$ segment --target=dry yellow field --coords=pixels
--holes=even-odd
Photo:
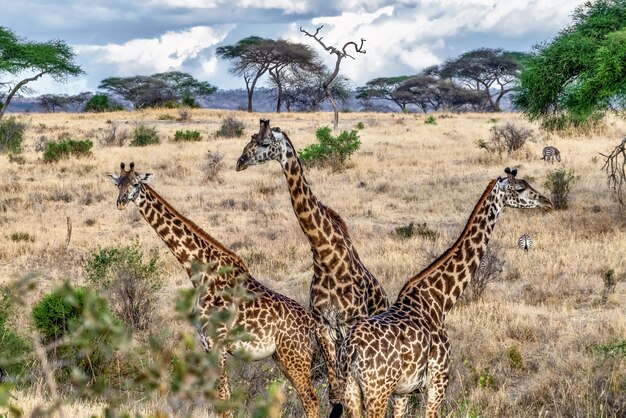
[[[477,139],[488,139],[493,118],[531,126],[513,114],[467,114],[439,116],[435,125],[425,124],[423,114],[347,113],[340,115],[340,129],[351,129],[360,121],[366,127],[360,131],[362,145],[343,171],[309,168],[306,175],[315,194],[344,218],[362,259],[393,299],[404,283],[456,240],[476,202],[490,180],[503,173],[504,166],[512,166],[537,189],[548,195],[544,182],[549,171],[562,166],[580,176],[571,193],[569,210],[546,212],[505,209],[491,239],[500,244],[504,268],[501,281],[489,284],[479,301],[458,303],[446,320],[452,345],[451,380],[442,415],[452,417],[626,417],[626,359],[622,356],[604,356],[592,350],[591,346],[626,340],[626,218],[609,191],[599,152],[606,153],[621,141],[626,130],[626,121],[612,120],[603,131],[589,136],[565,137],[544,134],[534,126],[537,140],[514,154],[498,157],[476,147]],[[122,212],[116,209],[117,190],[105,174],[118,171],[120,162],[135,162],[137,170],[155,173],[152,186],[182,213],[244,258],[257,279],[306,305],[312,268],[309,246],[293,214],[283,174],[277,162],[234,172],[235,161],[263,116],[287,132],[298,149],[314,142],[316,128],[331,124],[331,114],[256,114],[210,110],[194,110],[190,121],[158,121],[158,116],[175,109],[104,114],[27,114],[17,116],[28,123],[23,164],[10,163],[5,155],[0,158],[0,285],[37,271],[38,288],[28,297],[31,303],[68,277],[78,284],[84,283],[84,263],[90,253],[100,247],[126,245],[136,239],[146,251],[157,251],[164,262],[168,280],[160,298],[162,321],[173,321],[173,300],[178,289],[190,286],[187,275],[133,206]],[[53,140],[66,131],[74,138],[94,140],[94,156],[46,164],[35,148],[42,136]],[[140,148],[102,146],[97,139],[113,125],[130,132],[139,122],[157,128],[163,144]],[[237,139],[216,138],[215,133],[226,115],[244,121],[247,135]],[[394,230],[411,222],[423,224],[440,235],[434,242],[418,235],[402,239]],[[224,166],[219,181],[205,181],[206,151],[223,155]],[[194,143],[174,143],[171,138],[178,129],[200,130],[204,140]],[[549,144],[560,148],[563,162],[550,165],[540,160],[542,147]],[[614,293],[603,299],[603,275],[611,268],[621,280]],[[517,248],[517,238],[525,232],[532,236],[535,244],[527,254]],[[99,406],[65,406],[68,416],[88,414]],[[25,407],[44,399],[37,393],[18,393]],[[513,346],[521,353],[522,365],[513,366],[509,356]],[[15,242],[10,238],[13,233],[27,233],[34,239]],[[69,249],[65,249],[68,216],[73,226]],[[14,324],[26,335],[32,326],[24,319]],[[28,318],[29,306],[23,308],[23,318]]]

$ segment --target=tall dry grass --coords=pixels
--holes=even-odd
[[[603,297],[603,273],[613,268],[619,278],[625,274],[626,220],[607,188],[599,153],[609,150],[624,137],[625,121],[611,121],[604,130],[588,136],[568,137],[537,135],[538,139],[510,156],[492,155],[476,146],[478,139],[488,139],[492,115],[466,114],[437,119],[437,125],[424,124],[425,116],[364,113],[342,114],[339,128],[348,129],[363,121],[362,146],[342,172],[313,168],[306,172],[316,196],[343,216],[362,259],[394,299],[404,282],[454,242],[485,185],[507,166],[514,167],[537,188],[547,193],[543,183],[550,170],[562,165],[579,175],[568,210],[544,213],[506,209],[491,239],[500,242],[504,268],[501,281],[489,284],[479,301],[457,305],[446,320],[452,345],[451,381],[444,407],[444,416],[527,417],[626,417],[626,361],[623,356],[609,357],[591,349],[596,345],[626,339],[626,284],[622,280],[613,294]],[[165,263],[168,281],[161,295],[161,316],[175,328],[172,310],[176,289],[190,286],[185,273],[134,207],[119,212],[115,206],[117,191],[104,174],[118,170],[120,161],[135,161],[137,171],[155,172],[153,187],[181,212],[244,258],[258,279],[307,306],[312,263],[309,247],[294,217],[282,172],[275,162],[236,173],[233,166],[250,134],[257,130],[259,117],[266,117],[287,132],[298,149],[314,142],[316,128],[331,124],[331,114],[251,114],[227,111],[193,110],[191,120],[179,122],[158,119],[160,115],[173,110],[102,114],[20,114],[19,119],[28,122],[23,166],[0,159],[0,282],[7,282],[33,270],[39,273],[37,290],[28,296],[31,303],[66,277],[82,284],[84,263],[90,252],[100,247],[124,245],[135,239],[148,251],[158,251]],[[58,138],[64,132],[76,139],[94,139],[93,157],[45,165],[35,148],[41,140]],[[102,146],[97,140],[114,123],[130,131],[139,123],[155,127],[164,140],[161,145],[139,148]],[[245,122],[246,136],[240,139],[225,139],[214,136],[224,117],[232,116]],[[401,239],[394,230],[413,221],[439,233],[434,242],[418,235]],[[223,155],[224,167],[217,181],[206,181],[206,151]],[[274,378],[279,373],[266,364],[265,368],[240,372],[253,386],[265,384],[263,369]],[[196,143],[175,143],[170,140],[178,129],[199,130],[204,140]],[[561,149],[562,163],[551,165],[540,160],[542,147],[549,144]],[[515,246],[518,236],[528,232],[536,243],[527,255]],[[498,119],[526,125],[517,115],[499,114]],[[70,247],[65,248],[67,216],[73,225]],[[26,333],[31,327],[28,320],[14,320],[14,326]],[[415,396],[414,412],[423,413],[421,396]],[[26,232],[29,239],[14,241],[11,235]],[[26,392],[18,399],[30,399],[39,395]],[[287,414],[298,416],[297,401]],[[24,306],[21,318],[27,318],[30,306]]]

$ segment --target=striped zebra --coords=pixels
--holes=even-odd
[[[554,159],[556,159],[559,163],[561,160],[560,152],[556,147],[552,146],[546,146],[545,148],[544,146],[542,153],[543,155],[541,159],[542,159],[546,162],[550,161],[550,162],[554,163]]]
[[[519,237],[517,245],[519,248],[525,250],[527,253],[533,244],[533,241],[529,234],[523,234],[523,235]]]

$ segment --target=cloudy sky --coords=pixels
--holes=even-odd
[[[61,38],[74,47],[78,62],[87,74],[62,85],[46,79],[31,84],[39,94],[56,92],[73,94],[83,91],[95,91],[100,80],[109,76],[145,75],[172,70],[184,71],[224,89],[244,87],[243,81],[228,74],[228,63],[215,58],[215,49],[251,35],[273,38],[282,38],[313,45],[320,54],[325,54],[316,43],[299,32],[299,26],[313,32],[320,24],[325,26],[320,32],[327,44],[342,45],[347,41],[365,39],[365,55],[355,54],[356,60],[344,60],[341,69],[356,87],[375,77],[413,74],[424,68],[478,47],[500,48],[527,51],[536,43],[548,40],[569,23],[571,13],[583,0],[320,0],[0,0],[0,26],[6,26],[22,37],[38,41]],[[321,55],[331,63],[332,56]]]

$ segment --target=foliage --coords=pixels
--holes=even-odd
[[[480,48],[465,53],[454,59],[450,59],[443,64],[440,69],[441,77],[460,81],[468,88],[484,95],[488,104],[487,110],[500,111],[500,102],[505,95],[514,90],[514,86],[523,62],[527,59],[525,53],[505,51],[501,49]],[[497,93],[491,93],[494,88]]]
[[[201,141],[202,138],[200,132],[196,130],[189,130],[181,131],[183,130],[178,130],[175,132],[174,139],[175,142],[184,141],[188,142]]]
[[[601,344],[597,344],[591,347],[593,351],[606,357],[626,357],[626,340],[617,341]]]
[[[329,71],[323,63],[314,61],[313,65],[303,68],[297,66],[290,69],[283,78],[283,101],[287,111],[295,110],[304,111],[316,111],[320,109],[321,104],[328,100],[323,84],[329,75]],[[344,103],[350,96],[348,78],[338,75],[329,87],[331,93],[334,99]]]
[[[510,367],[513,369],[524,369],[524,364],[522,354],[517,346],[514,345],[509,347],[507,351],[509,362]]]
[[[220,129],[215,133],[219,137],[231,138],[243,136],[244,132],[244,125],[242,121],[229,116],[223,119]]]
[[[356,98],[363,100],[380,99],[390,101],[396,104],[403,112],[406,108],[407,104],[411,103],[412,99],[407,100],[406,96],[400,96],[395,94],[398,87],[405,81],[412,77],[405,75],[404,76],[386,77],[381,77],[368,81],[365,86],[356,88]]]
[[[534,134],[532,129],[519,126],[511,122],[506,122],[506,123],[493,126],[490,130],[491,134],[490,141],[487,149],[497,152],[499,154],[512,152],[520,149],[525,145],[526,141],[533,138]]]
[[[93,96],[91,92],[84,92],[76,95],[56,94],[47,94],[39,96],[38,100],[41,106],[48,112],[54,113],[58,110],[71,111],[77,112],[82,109],[85,105]]]
[[[149,329],[155,319],[158,302],[157,294],[163,285],[163,276],[162,267],[157,254],[152,255],[148,260],[144,260],[144,255],[138,244],[134,243],[128,246],[102,248],[96,251],[92,252],[85,267],[86,278],[106,295],[116,313],[131,329],[141,331]]]
[[[431,115],[427,117],[424,122],[425,124],[429,124],[436,125],[437,122],[435,117],[432,115]]]
[[[418,236],[425,239],[435,241],[440,235],[435,231],[429,228],[426,223],[416,224],[413,222],[411,222],[407,225],[398,227],[394,230],[396,234],[403,238],[410,238],[414,236]]]
[[[17,380],[26,371],[27,365],[26,355],[31,352],[32,348],[28,341],[17,334],[8,327],[7,320],[14,311],[10,293],[0,289],[0,375],[5,374],[8,376],[1,376],[0,380],[13,381]]]
[[[0,86],[8,86],[8,91],[0,108],[0,118],[1,120],[14,96],[20,92],[25,90],[28,83],[35,81],[44,75],[48,75],[56,81],[64,81],[70,76],[76,76],[83,73],[82,69],[74,63],[75,55],[73,49],[62,40],[56,39],[45,42],[35,42],[26,40],[19,37],[6,27],[0,25],[0,76],[6,75],[11,76],[28,76],[17,82],[0,78]]]
[[[77,288],[70,295],[65,295],[58,292],[49,293],[41,298],[34,306],[32,310],[32,315],[35,327],[44,338],[48,342],[62,337],[72,330],[79,326],[82,309],[84,302],[84,288]],[[73,299],[66,301],[66,296]]]
[[[70,156],[79,157],[83,157],[92,155],[91,150],[93,143],[89,140],[74,140],[70,138],[66,138],[58,141],[50,141],[46,143],[43,155],[43,160],[48,163],[52,162],[56,162],[64,158],[69,158]]]
[[[337,168],[342,167],[346,159],[360,148],[361,142],[357,130],[345,131],[341,131],[337,137],[331,136],[331,127],[323,127],[316,130],[316,138],[318,142],[310,145],[298,151],[298,155],[304,163],[325,165],[327,164]]]
[[[365,128],[365,124],[361,121],[360,121],[355,124],[355,129],[358,130],[363,130]]]
[[[113,111],[117,111],[124,110],[122,106],[118,104],[113,104],[111,103],[108,95],[104,94],[96,94],[90,98],[85,105],[84,110],[87,112],[100,113]]]
[[[153,127],[148,127],[142,124],[136,127],[133,132],[133,138],[129,144],[129,146],[136,146],[141,147],[160,143],[160,139],[155,128]]]
[[[626,0],[599,0],[586,2],[574,10],[572,23],[564,29],[550,42],[537,45],[520,76],[520,87],[513,103],[532,120],[540,120],[544,127],[551,130],[562,130],[572,127],[577,129],[588,128],[605,115],[608,110],[623,108],[626,103],[626,65]]]
[[[153,74],[151,77],[164,81],[177,99],[184,105],[193,108],[199,107],[196,99],[207,98],[217,90],[218,88],[205,81],[200,81],[191,76],[190,74],[178,71],[170,71],[168,72]]]
[[[21,147],[24,133],[27,127],[26,123],[20,122],[15,117],[11,117],[4,120],[0,120],[0,153],[7,153],[17,154],[21,153],[22,149]]]
[[[559,210],[563,210],[568,208],[568,202],[570,191],[574,184],[578,181],[579,177],[575,175],[572,170],[568,171],[563,168],[559,168],[549,173],[544,184],[551,192],[551,199],[554,209]]]

